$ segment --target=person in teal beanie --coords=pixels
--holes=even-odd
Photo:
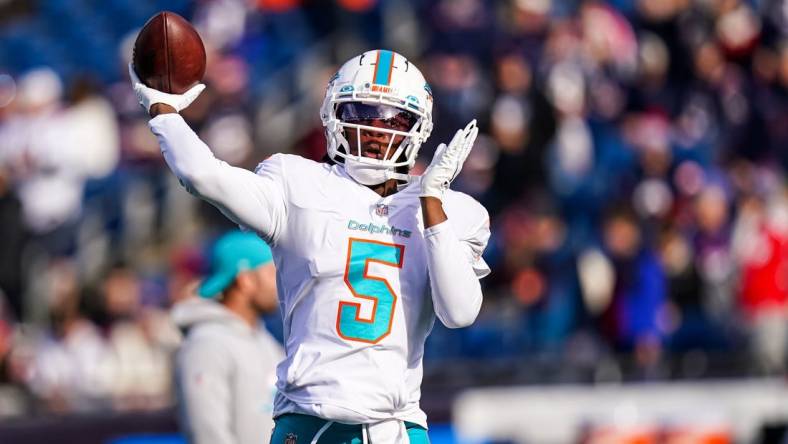
[[[276,376],[276,365],[285,356],[281,346],[263,326],[260,316],[275,309],[277,304],[275,272],[270,249],[257,235],[248,232],[234,231],[221,236],[212,247],[210,272],[197,289],[198,296],[177,304],[172,311],[173,320],[185,333],[185,339],[176,356],[176,374],[178,402],[182,427],[189,442],[195,444],[256,444],[268,442],[273,425],[272,413]]]

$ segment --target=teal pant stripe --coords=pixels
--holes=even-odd
[[[270,444],[309,444],[321,428],[328,422],[315,416],[295,414],[286,414],[275,419],[275,425]],[[362,426],[338,423],[334,423],[319,437],[318,444],[363,444]],[[410,444],[430,444],[427,430],[415,423],[405,422]]]
[[[389,85],[391,72],[393,67],[393,60],[394,56],[392,52],[387,50],[380,50],[378,56],[373,83],[381,85]]]

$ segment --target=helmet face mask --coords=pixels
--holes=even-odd
[[[366,185],[373,185],[394,177],[402,179],[395,171],[399,168],[410,169],[414,164],[420,148],[432,130],[432,96],[429,87],[418,69],[402,56],[390,51],[377,50],[369,51],[346,62],[330,81],[321,110],[321,119],[326,130],[328,157],[344,164],[347,171],[354,179]],[[382,158],[365,157],[361,145],[361,134],[367,132],[386,133],[389,146],[382,148]],[[356,146],[351,146],[348,137],[350,131],[355,132]],[[359,175],[359,170],[366,170]]]
[[[408,146],[408,139],[415,130],[419,122],[418,116],[408,111],[389,105],[374,105],[357,102],[345,102],[338,105],[336,114],[344,131],[344,136],[348,143],[345,153],[359,157],[361,162],[368,162],[367,159],[378,160],[393,160],[395,167],[408,166],[407,157],[404,153],[404,148]],[[382,146],[373,153],[365,153],[362,144],[362,134],[382,136],[383,137],[368,137]]]

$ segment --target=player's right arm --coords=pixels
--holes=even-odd
[[[130,74],[136,95],[141,104],[152,116],[149,126],[158,139],[162,153],[168,165],[189,192],[213,204],[232,220],[261,234],[269,241],[275,242],[285,215],[285,208],[282,187],[276,179],[277,166],[271,165],[268,174],[258,175],[250,171],[232,166],[216,158],[208,147],[194,132],[177,112],[188,106],[205,87],[199,84],[182,95],[164,93],[142,85],[130,67]]]
[[[284,202],[279,184],[245,169],[234,167],[216,158],[206,144],[197,136],[180,115],[171,113],[158,115],[149,122],[149,126],[158,139],[162,153],[167,164],[179,179],[181,183],[190,193],[207,201],[214,205],[233,221],[261,233],[270,241],[275,241],[285,212]]]

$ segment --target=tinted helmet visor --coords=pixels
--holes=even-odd
[[[357,102],[347,102],[339,105],[336,112],[337,118],[342,122],[366,125],[374,121],[383,123],[386,128],[393,130],[406,132],[411,130],[416,124],[418,120],[418,115],[394,106],[381,104],[369,104]]]

